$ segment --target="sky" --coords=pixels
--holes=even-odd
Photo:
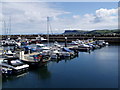
[[[1,30],[0,32],[3,33],[5,32],[2,32],[5,28],[3,21],[5,21],[6,25],[6,26],[9,30],[10,25],[9,20],[11,16],[11,34],[30,34],[41,33],[46,34],[47,32],[47,17],[50,17],[50,23],[52,32],[50,33],[63,33],[65,29],[66,30],[94,30],[99,29],[97,30],[104,29],[117,29],[118,27],[118,2],[6,2],[8,1],[1,3],[0,8],[1,12],[0,13],[0,20],[2,24],[0,26]]]

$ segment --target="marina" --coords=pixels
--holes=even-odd
[[[118,68],[117,64],[118,60],[118,56],[117,52],[119,47],[118,45],[111,45],[103,47],[101,49],[97,49],[91,52],[92,53],[84,52],[79,52],[79,54],[77,57],[73,58],[68,58],[56,61],[51,61],[47,63],[43,66],[38,68],[29,69],[27,72],[20,75],[13,75],[9,77],[5,78],[3,78],[3,82],[2,84],[3,88],[94,88],[108,88],[106,87],[113,88],[117,88],[118,76]],[[34,81],[34,83],[32,82],[30,81]],[[17,83],[16,84],[16,85],[13,84]]]
[[[42,71],[39,69],[47,70],[48,67],[55,63],[58,65],[57,63],[65,61],[65,63],[69,61],[73,61],[73,65],[68,66],[72,71],[69,70],[64,72],[64,68],[60,68],[61,72],[67,74],[62,77],[61,77],[58,75],[60,78],[66,77],[65,79],[71,80],[72,77],[70,79],[70,75],[75,76],[71,74],[74,73],[76,75],[80,73],[75,73],[74,72],[74,71],[78,71],[74,65],[74,59],[80,60],[82,59],[83,61],[85,57],[81,58],[81,54],[84,53],[91,55],[90,54],[96,51],[98,51],[104,48],[104,49],[112,45],[108,42],[105,40],[101,40],[103,39],[98,40],[92,37],[92,38],[85,39],[85,38],[81,40],[80,38],[72,39],[72,41],[69,40],[67,36],[64,36],[64,40],[62,41],[58,41],[63,39],[60,38],[56,40],[52,41],[51,41],[49,33],[47,35],[47,38],[45,38],[39,35],[34,38],[27,38],[19,36],[16,37],[18,38],[13,38],[9,35],[6,36],[0,40],[0,48],[1,46],[0,53],[0,64],[2,73],[1,73],[3,81],[2,80],[3,84],[3,88],[7,88],[6,87],[4,84],[4,83],[7,84],[6,80],[10,81],[9,80],[10,78],[14,78],[13,79],[17,77],[23,77],[24,79],[24,75],[25,75],[30,78],[37,78],[33,76],[34,77],[29,76],[33,72],[40,73],[36,70],[40,70],[41,73]],[[78,87],[80,88],[87,87],[89,88],[93,86],[93,85],[88,86],[84,84],[83,86],[76,84],[79,82],[77,82],[71,86],[74,87]],[[55,85],[48,86],[50,85],[48,83],[46,88],[50,88],[50,87],[55,88],[55,87],[59,88],[60,87],[59,85],[53,86]],[[40,87],[38,83],[36,87],[36,85],[32,86],[32,88],[45,88],[44,86],[45,85],[41,86]],[[10,82],[8,86],[10,88],[16,88],[14,87],[16,86],[12,87],[11,83]],[[47,22],[48,28],[49,26],[49,19],[47,16]],[[65,87],[70,88],[70,86],[64,86],[64,82],[61,87]],[[89,56],[85,56],[88,58],[84,60],[88,60],[89,58]],[[69,78],[66,76],[68,76],[67,73],[70,73]],[[23,86],[19,85],[17,87],[21,86],[20,87],[20,88],[25,87]],[[100,86],[100,87],[106,87],[102,84],[100,84],[104,86]],[[110,86],[113,87],[117,87],[114,85]],[[48,73],[50,76],[50,73],[46,71],[45,72]],[[73,80],[72,78],[72,82],[74,82],[75,78]],[[44,75],[40,77],[46,77]],[[36,81],[39,83],[39,79]],[[113,78],[116,80],[116,79],[114,76]],[[40,74],[44,74],[44,70],[43,72],[43,73]],[[43,82],[40,81],[42,84]],[[97,87],[99,87],[99,86],[98,84]],[[78,69],[80,68],[78,67],[77,67]],[[90,79],[89,77],[88,81]],[[55,84],[55,82],[52,83]],[[74,66],[73,68],[71,67]],[[49,32],[49,28],[48,29]]]
[[[119,10],[117,2],[100,2],[102,3],[94,2],[56,2],[56,0],[53,2],[44,2],[44,0],[40,2],[29,2],[14,1],[9,0],[5,1],[2,1],[1,5],[2,11],[0,15],[2,18],[0,19],[1,23],[0,32],[0,72],[1,70],[0,76],[1,84],[0,88],[2,89],[13,88],[17,89],[18,88],[34,88],[32,89],[39,88],[117,88],[119,87],[118,83],[119,79],[118,70],[118,50],[120,47],[119,42],[120,44],[120,30],[118,27],[118,10]]]
[[[92,50],[97,49],[103,47],[110,44],[106,43],[108,42],[104,42],[104,40],[94,41],[91,39],[86,40],[82,41],[77,39],[77,40],[72,42],[68,44],[65,41],[65,45],[61,45],[57,42],[55,42],[50,46],[42,44],[36,43],[38,44],[21,45],[22,42],[21,41],[17,42],[17,40],[14,40],[14,41],[16,44],[12,49],[10,44],[5,44],[7,45],[6,49],[4,49],[5,48],[4,44],[2,44],[3,48],[3,50],[0,51],[2,51],[1,56],[1,60],[3,60],[1,64],[1,66],[5,66],[2,68],[3,72],[2,74],[9,72],[10,71],[5,68],[12,69],[13,73],[14,71],[13,64],[11,63],[12,59],[16,64],[16,67],[20,65],[18,64],[17,66],[17,63],[18,63],[22,62],[27,64],[31,67],[35,67],[44,65],[48,62],[52,60],[61,60],[66,58],[69,57],[69,58],[78,56],[79,51],[83,51],[91,53],[89,52]],[[9,42],[8,43],[11,41],[9,39]],[[16,70],[15,70],[16,72],[18,71]],[[15,62],[16,61],[17,59],[17,62]]]

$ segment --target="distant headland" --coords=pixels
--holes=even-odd
[[[77,35],[81,34],[84,35],[85,34],[94,35],[98,34],[101,35],[105,34],[109,35],[114,34],[120,34],[120,29],[116,29],[112,30],[105,29],[103,30],[93,30],[89,31],[85,30],[64,30],[66,31],[62,34],[79,34]]]

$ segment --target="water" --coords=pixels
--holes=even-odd
[[[117,88],[118,86],[118,47],[120,47],[120,46],[111,45],[111,46],[100,48],[102,49],[97,49],[91,52],[92,53],[81,52],[80,51],[79,56],[73,59],[69,60],[64,60],[57,62],[50,62],[45,66],[41,68],[31,70],[28,72],[20,76],[16,77],[11,77],[7,79],[3,80],[2,86],[4,87],[2,88]]]

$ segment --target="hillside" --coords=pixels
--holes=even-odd
[[[82,30],[64,30],[66,31],[62,34],[102,34],[100,35],[105,34],[114,34],[112,33],[120,34],[120,30],[119,29],[115,29],[113,30],[94,30],[90,31]]]

